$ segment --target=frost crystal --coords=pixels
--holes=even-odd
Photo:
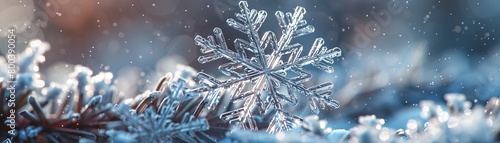
[[[277,111],[268,128],[268,132],[277,132],[289,129],[296,120],[302,119],[284,110],[283,101],[294,105],[298,104],[297,94],[306,96],[311,110],[315,113],[319,113],[319,108],[331,107],[339,108],[338,102],[329,97],[332,93],[329,89],[334,85],[329,82],[310,87],[306,87],[302,84],[311,78],[312,74],[306,71],[303,67],[309,64],[327,72],[333,72],[333,68],[327,65],[334,63],[334,58],[341,56],[341,50],[337,47],[330,49],[323,46],[324,42],[323,38],[317,38],[307,55],[301,57],[303,46],[299,43],[291,44],[292,39],[314,32],[314,27],[310,25],[302,18],[307,11],[302,7],[296,7],[294,13],[275,12],[281,31],[281,37],[277,38],[273,32],[269,31],[265,32],[261,39],[258,34],[259,30],[267,16],[267,11],[249,10],[246,0],[239,3],[241,13],[236,13],[236,19],[227,19],[228,25],[239,31],[248,35],[248,41],[238,38],[234,42],[236,52],[228,48],[221,29],[217,27],[213,30],[215,37],[211,36],[204,38],[200,36],[195,37],[196,44],[201,46],[201,51],[204,55],[199,57],[198,61],[202,64],[223,58],[229,60],[229,62],[219,66],[219,70],[231,79],[222,81],[201,71],[197,76],[204,87],[194,90],[200,92],[204,92],[209,109],[214,109],[226,90],[233,89],[230,98],[234,101],[245,101],[243,107],[223,114],[220,118],[238,123],[243,129],[258,130],[252,111],[256,108],[260,109],[260,115],[268,112],[272,106]],[[279,93],[285,87],[288,94]],[[245,88],[249,87],[251,82],[251,90],[244,92]]]

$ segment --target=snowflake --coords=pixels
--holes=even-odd
[[[343,136],[348,133],[346,130],[340,129],[333,130],[327,127],[327,120],[319,120],[319,117],[316,115],[306,116],[301,125],[291,130],[286,131],[275,134],[270,134],[266,132],[262,131],[251,131],[239,130],[234,132],[228,133],[227,140],[230,140],[232,142],[340,142]]]
[[[239,31],[248,35],[248,41],[239,38],[234,41],[236,51],[229,50],[221,29],[217,27],[213,30],[215,37],[211,36],[204,38],[200,36],[195,37],[196,44],[201,46],[201,51],[204,55],[199,57],[198,61],[202,64],[223,58],[231,61],[219,66],[219,70],[231,78],[225,81],[221,81],[201,71],[197,77],[203,87],[194,90],[199,92],[203,92],[208,103],[208,109],[214,109],[218,103],[223,93],[230,88],[234,89],[230,96],[233,101],[245,101],[242,108],[227,112],[220,116],[224,119],[237,123],[244,129],[258,130],[252,111],[259,107],[261,115],[265,113],[272,107],[277,111],[268,128],[268,132],[277,132],[289,129],[296,120],[302,119],[284,110],[283,101],[295,105],[299,102],[295,94],[306,95],[311,110],[315,113],[319,113],[319,108],[331,107],[338,108],[339,103],[329,97],[332,93],[329,89],[334,85],[329,82],[306,88],[303,83],[309,80],[313,76],[302,67],[311,65],[330,73],[334,69],[328,65],[334,63],[334,58],[341,56],[341,50],[337,47],[330,49],[323,47],[324,42],[323,38],[317,38],[307,55],[301,57],[303,46],[299,43],[291,44],[292,39],[314,32],[314,27],[310,25],[302,18],[307,11],[302,7],[296,7],[294,13],[275,12],[281,31],[281,36],[279,40],[274,33],[270,31],[265,32],[261,39],[258,33],[267,15],[267,11],[249,10],[246,0],[239,3],[242,12],[236,14],[237,19],[227,19],[228,25]],[[252,83],[251,90],[243,92],[248,83]],[[288,94],[278,92],[286,87]]]
[[[185,69],[175,77],[179,77],[171,81],[172,75],[168,74],[159,81],[154,91],[150,92],[149,91],[139,96],[139,100],[131,101],[130,105],[126,103],[119,105],[115,108],[116,112],[120,114],[123,121],[124,126],[127,126],[126,131],[116,130],[111,130],[106,133],[110,136],[110,142],[174,142],[178,141],[193,142],[203,142],[207,139],[210,141],[215,141],[209,135],[203,132],[209,129],[209,125],[207,119],[190,114],[190,112],[185,111],[188,106],[183,104],[193,98],[192,94],[191,94],[186,91],[188,83],[187,78],[195,74],[189,69]]]

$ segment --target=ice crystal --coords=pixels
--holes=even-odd
[[[229,60],[229,62],[219,66],[219,70],[231,78],[223,81],[201,71],[197,76],[203,86],[195,91],[204,92],[208,105],[208,109],[213,109],[219,102],[225,91],[232,88],[231,99],[235,101],[245,100],[243,107],[223,114],[221,118],[239,124],[243,129],[258,130],[253,111],[258,108],[261,114],[270,111],[271,107],[275,109],[276,113],[268,128],[267,132],[277,132],[290,129],[296,120],[301,120],[298,116],[286,111],[283,103],[287,102],[295,106],[298,102],[297,95],[303,95],[307,97],[310,109],[315,113],[319,113],[319,108],[331,107],[338,108],[338,102],[330,98],[332,92],[328,90],[334,85],[329,82],[310,87],[306,87],[303,83],[311,78],[312,74],[306,71],[303,67],[309,64],[327,72],[333,72],[333,68],[327,64],[333,64],[335,57],[341,56],[341,50],[337,47],[330,49],[323,46],[324,42],[323,38],[317,38],[307,55],[301,57],[303,46],[299,43],[291,44],[292,39],[314,32],[314,27],[310,25],[302,18],[307,11],[302,7],[296,7],[293,13],[284,13],[280,11],[275,12],[281,32],[281,37],[277,38],[273,31],[267,31],[260,38],[259,31],[267,16],[267,12],[249,9],[246,0],[239,3],[241,11],[236,14],[236,19],[231,18],[227,20],[229,26],[243,33],[248,35],[248,40],[238,39],[234,41],[235,51],[229,49],[221,29],[217,27],[213,30],[215,37],[211,36],[204,38],[200,36],[195,37],[196,44],[201,46],[201,51],[204,55],[199,57],[198,61],[203,64],[223,58]],[[287,90],[287,94],[278,92],[283,88]],[[247,86],[251,86],[250,91],[244,91]]]
[[[189,94],[186,87],[188,83],[187,78],[194,74],[191,70],[184,69],[184,71],[177,75],[173,82],[172,80],[172,75],[168,74],[159,81],[154,91],[143,94],[139,100],[133,101],[129,104],[120,104],[115,110],[120,114],[124,124],[127,126],[126,132],[118,130],[111,130],[107,132],[112,142],[121,142],[127,140],[131,142],[173,142],[177,141],[194,142],[202,142],[207,139],[212,140],[209,135],[208,135],[201,131],[209,130],[209,125],[206,118],[196,117],[188,112],[183,112],[185,109],[183,103],[193,98],[193,94]]]

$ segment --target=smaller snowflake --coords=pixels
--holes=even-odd
[[[127,101],[124,103],[119,105],[115,108],[115,112],[119,114],[124,124],[127,128],[126,131],[114,130],[107,131],[111,141],[118,142],[130,139],[134,142],[173,142],[177,141],[192,142],[203,142],[207,139],[211,141],[215,140],[203,132],[209,129],[209,122],[204,118],[195,116],[189,112],[184,112],[189,105],[184,105],[182,104],[192,99],[194,94],[189,93],[187,90],[188,83],[187,79],[193,75],[193,70],[185,66],[180,73],[178,71],[174,79],[172,74],[168,74],[159,81],[154,91],[140,95],[139,98],[134,101]]]

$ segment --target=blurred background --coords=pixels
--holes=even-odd
[[[310,69],[314,74],[311,84],[330,81],[335,83],[334,98],[342,103],[340,109],[322,111],[319,117],[328,119],[333,128],[349,128],[357,123],[357,116],[374,114],[385,119],[388,127],[403,128],[408,118],[418,118],[420,100],[430,100],[444,104],[444,93],[464,93],[475,105],[483,105],[491,97],[500,95],[500,40],[495,29],[500,29],[500,1],[494,0],[334,0],[327,1],[317,0],[272,1],[249,0],[250,8],[268,11],[268,17],[262,28],[261,34],[269,30],[278,32],[278,24],[273,13],[278,10],[290,12],[297,6],[305,7],[307,11],[305,18],[316,29],[315,33],[300,38],[296,41],[303,44],[306,52],[316,37],[323,37],[328,47],[340,47],[343,52],[334,65],[335,72],[331,74],[324,73],[316,69]],[[225,20],[234,17],[234,13],[239,12],[238,0],[72,0],[11,0],[0,2],[0,45],[7,45],[6,33],[9,28],[16,27],[17,51],[23,51],[30,39],[41,39],[51,44],[51,50],[46,53],[46,62],[40,65],[40,70],[48,81],[64,83],[67,79],[62,76],[71,73],[75,65],[89,66],[94,72],[109,71],[114,73],[115,82],[122,95],[133,96],[152,88],[153,84],[165,73],[175,71],[177,64],[189,65],[200,71],[206,71],[214,75],[221,75],[217,70],[218,65],[224,61],[218,61],[202,65],[196,61],[200,53],[193,39],[197,34],[205,37],[212,34],[213,27],[221,27],[231,47],[234,38],[247,37],[226,25]],[[2,47],[0,53],[4,56],[7,48]],[[302,114],[312,114],[308,110]]]

